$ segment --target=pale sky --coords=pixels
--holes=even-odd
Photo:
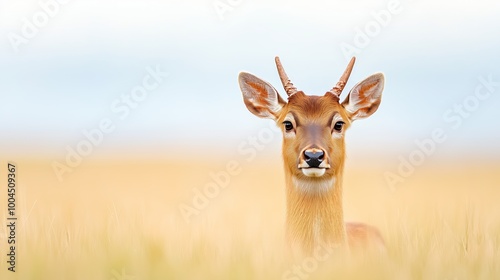
[[[279,55],[295,85],[309,94],[322,94],[334,85],[352,54],[356,55],[357,61],[347,88],[375,72],[385,72],[386,82],[382,104],[371,118],[355,122],[348,134],[348,145],[353,153],[389,153],[404,154],[415,148],[415,141],[430,136],[434,128],[442,128],[449,137],[439,151],[451,155],[466,153],[499,156],[500,85],[492,84],[490,94],[480,101],[474,94],[482,79],[500,82],[500,36],[500,2],[494,1],[276,1],[221,0],[217,1],[88,1],[66,0],[66,5],[55,1],[0,1],[0,94],[1,130],[0,154],[36,154],[64,156],[66,146],[73,146],[85,137],[81,131],[95,129],[103,119],[111,119],[116,128],[105,136],[96,153],[116,152],[122,149],[144,153],[158,149],[164,151],[184,149],[201,150],[221,149],[235,150],[240,143],[268,126],[269,121],[258,119],[245,110],[236,78],[240,71],[248,71],[270,82],[283,94],[274,65],[274,56]],[[150,91],[123,120],[111,107],[141,85],[148,72],[148,66],[168,73],[156,89]],[[280,145],[277,133],[272,145]],[[458,109],[466,106],[465,112]]]

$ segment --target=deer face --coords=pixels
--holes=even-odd
[[[328,93],[323,96],[308,96],[301,92],[297,92],[289,98],[287,105],[283,107],[281,112],[277,120],[277,124],[280,125],[283,133],[283,156],[286,167],[292,174],[298,178],[309,177],[332,177],[339,168],[338,164],[343,161],[344,141],[344,133],[350,122],[349,118],[344,109],[338,102],[338,97]]]
[[[339,96],[350,74],[354,62],[353,58],[344,74],[336,86],[322,96],[309,96],[296,89],[286,75],[277,57],[276,61],[283,85],[288,95],[288,102],[281,98],[273,86],[251,74],[242,72],[239,76],[239,82],[245,104],[250,112],[259,117],[274,119],[283,132],[283,156],[286,170],[297,180],[317,180],[332,179],[342,170],[345,154],[344,136],[346,130],[354,120],[367,117],[374,113],[380,104],[384,81],[384,76],[380,73],[372,75],[354,86],[344,101],[340,103]]]

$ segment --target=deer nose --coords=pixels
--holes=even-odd
[[[314,149],[308,149],[304,151],[304,156],[306,163],[310,166],[308,167],[316,168],[320,165],[324,158],[324,151],[320,149],[312,148]]]

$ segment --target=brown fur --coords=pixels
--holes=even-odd
[[[260,117],[273,118],[281,128],[284,136],[282,148],[285,172],[287,203],[287,238],[293,247],[299,247],[303,253],[311,254],[316,247],[323,245],[348,248],[385,248],[383,240],[376,228],[364,224],[344,222],[342,199],[342,180],[345,157],[345,131],[355,119],[367,117],[376,111],[380,103],[384,80],[383,74],[374,74],[356,85],[343,103],[339,103],[339,96],[329,92],[322,96],[309,96],[300,91],[294,92],[285,103],[271,85],[248,73],[240,73],[240,84],[247,107],[251,112]],[[311,177],[304,175],[301,165],[304,161],[303,154],[306,149],[315,149],[324,151],[323,164],[328,164],[323,175],[319,177]],[[293,130],[287,132],[282,122],[289,121],[293,124]],[[334,130],[333,126],[338,120],[345,123],[340,131]]]
[[[342,115],[344,120],[348,120],[348,115],[343,107],[338,102],[338,98],[329,94],[325,96],[310,96],[300,93],[291,97],[288,104],[283,109],[277,123],[281,123],[288,112],[292,112],[301,117],[299,121],[302,127],[313,122],[323,124],[324,129],[321,139],[316,139],[316,144],[326,150],[332,167],[325,174],[326,178],[310,178],[303,175],[297,167],[297,151],[301,151],[305,147],[312,144],[312,137],[305,132],[302,137],[289,141],[284,137],[283,142],[283,155],[285,167],[287,202],[287,232],[289,240],[293,243],[299,243],[305,252],[311,252],[321,243],[332,244],[336,246],[348,244],[350,248],[384,247],[383,239],[377,229],[371,226],[359,223],[344,223],[342,201],[342,179],[345,157],[345,147],[344,138],[338,139],[333,139],[329,136],[330,132],[328,124],[333,111]],[[326,193],[305,195],[293,185],[292,176],[311,181],[336,177],[335,186]],[[320,240],[314,240],[314,223],[318,218],[322,221],[320,229]]]

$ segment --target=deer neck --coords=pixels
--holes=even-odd
[[[342,169],[341,167],[332,179],[311,178],[299,179],[290,173],[286,171],[287,196],[287,236],[293,246],[298,246],[304,251],[310,253],[319,246],[335,246],[345,247],[346,241],[346,235],[343,215],[342,198]]]

